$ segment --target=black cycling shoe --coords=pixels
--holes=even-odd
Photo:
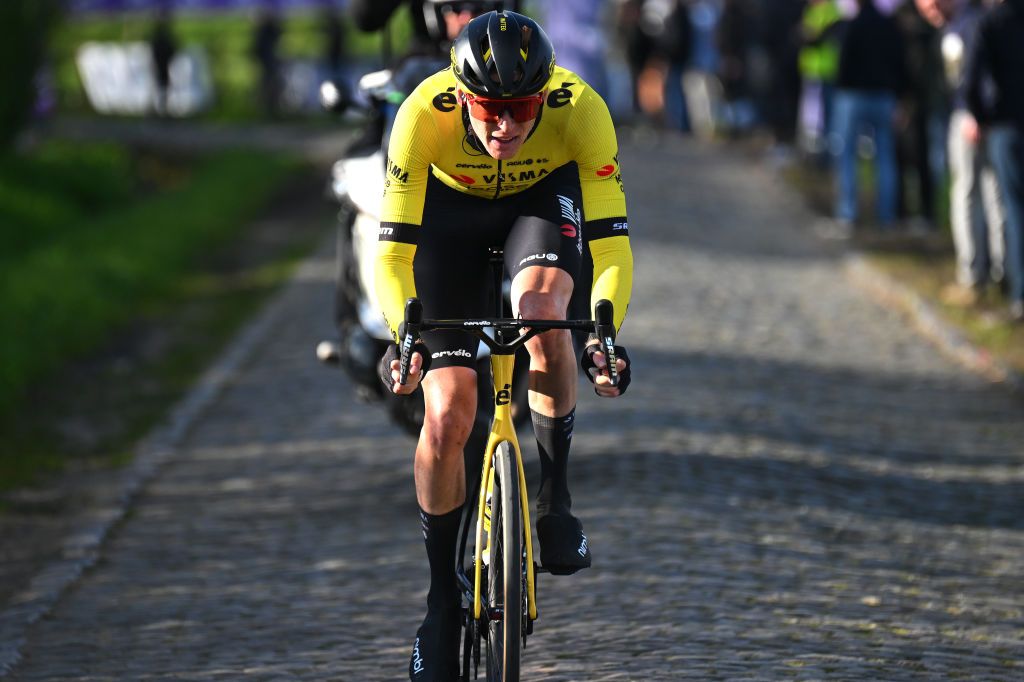
[[[592,559],[587,538],[583,533],[581,522],[569,513],[549,513],[538,518],[536,526],[541,558],[541,565],[553,575],[569,575],[591,566]]]
[[[457,682],[461,673],[459,662],[459,648],[461,636],[462,612],[461,607],[445,608],[428,607],[427,615],[417,632],[409,667],[409,674],[411,682]]]

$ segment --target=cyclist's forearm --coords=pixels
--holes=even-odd
[[[614,323],[617,330],[621,328],[630,300],[633,275],[633,261],[629,239],[625,235],[594,240],[589,243],[594,263],[594,278],[591,294],[591,309],[601,298],[612,301],[614,308]]]
[[[378,245],[374,281],[377,298],[386,322],[397,342],[398,338],[398,329],[404,318],[404,310],[407,299],[416,295],[413,271],[413,261],[416,249],[414,244],[402,242],[380,241]]]

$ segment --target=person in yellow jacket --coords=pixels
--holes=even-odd
[[[390,138],[375,279],[383,314],[397,340],[407,298],[418,296],[429,319],[487,317],[488,248],[503,247],[514,313],[525,319],[565,319],[576,282],[588,279],[581,267],[585,247],[593,258],[591,301],[612,300],[618,329],[626,314],[632,286],[632,257],[615,133],[605,101],[573,72],[555,66],[554,49],[542,28],[530,18],[513,12],[491,12],[472,19],[452,45],[452,65],[423,81],[400,107]],[[456,540],[465,494],[463,448],[475,419],[477,391],[475,360],[478,341],[468,333],[425,332],[412,359],[409,384],[399,385],[397,352],[393,345],[381,361],[381,379],[396,394],[410,393],[422,384],[426,413],[415,456],[416,489],[430,569],[427,615],[417,633],[409,668],[411,681],[448,680],[458,677],[460,598],[455,579]],[[542,565],[555,574],[569,574],[591,565],[590,547],[579,520],[572,515],[566,470],[576,403],[576,360],[568,331],[540,333],[526,345],[530,355],[529,401],[541,459],[541,486],[537,499],[537,531]],[[610,387],[604,358],[591,343],[580,360],[599,396],[618,397],[629,383],[628,355],[619,360],[619,387]]]
[[[799,65],[803,87],[801,125],[809,151],[820,154],[822,159],[828,159],[827,143],[830,131],[832,102],[839,62],[839,40],[838,31],[842,17],[835,0],[810,0],[804,12],[802,20],[802,45],[799,55]]]

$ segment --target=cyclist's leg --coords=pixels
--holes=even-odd
[[[568,488],[567,464],[573,426],[577,384],[576,360],[569,331],[550,331],[535,337],[526,345],[531,357],[530,374],[530,405],[541,461],[541,486],[538,496],[537,532],[541,547],[541,563],[554,573],[571,573],[590,565],[591,557],[581,525],[570,513],[571,499]],[[583,241],[578,172],[574,164],[561,168],[529,191],[522,199],[523,215],[516,223],[506,242],[506,263],[513,275],[512,298],[516,314],[528,319],[565,319],[579,271]]]
[[[570,331],[564,330],[552,330],[539,335],[527,342],[526,347],[530,354],[529,399],[531,410],[550,416],[567,414],[576,404],[576,365],[571,343]],[[520,271],[512,281],[512,303],[515,314],[525,319],[565,319],[573,286],[572,277],[563,270],[553,267],[531,266]]]
[[[462,450],[474,422],[477,397],[475,369],[459,366],[432,368],[423,380],[425,411],[424,422],[417,445],[414,470],[418,503],[425,512],[436,514],[444,513],[462,505],[465,498],[465,480],[463,466]]]
[[[417,446],[414,465],[417,497],[430,569],[427,615],[417,633],[410,663],[410,679],[420,682],[455,679],[459,671],[458,650],[461,621],[460,598],[455,576],[456,547],[465,491],[463,448],[474,422],[477,394],[475,364],[477,341],[462,332],[427,332],[422,336],[432,356],[432,365],[421,384],[424,394],[425,418]],[[414,264],[417,294],[423,304],[425,317],[436,319],[485,315],[488,237],[470,221],[487,209],[487,204],[477,205],[473,200],[434,181],[429,184]]]
[[[487,302],[488,246],[499,239],[486,228],[493,223],[491,203],[453,190],[431,176],[427,191],[414,265],[415,285],[427,319],[447,319],[485,315]],[[417,448],[415,465],[417,497],[422,509],[433,514],[447,513],[463,503],[465,491],[462,450],[474,421],[476,406],[476,358],[478,342],[472,335],[458,331],[424,332],[423,339],[431,354],[431,368],[423,380],[425,418]]]
[[[461,627],[460,596],[455,576],[456,562],[455,554],[465,492],[465,478],[463,468],[463,447],[474,422],[476,403],[476,371],[470,368],[451,366],[431,369],[423,379],[425,417],[415,455],[415,484],[430,572],[430,586],[427,599],[427,613],[417,633],[410,662],[410,678],[417,681],[450,680],[455,678],[459,669],[459,646]]]
[[[577,166],[572,163],[559,168],[521,195],[518,201],[520,213],[505,242],[505,262],[512,279],[512,305],[516,314],[528,319],[565,319],[580,266],[583,246],[581,200]],[[530,388],[530,405],[532,410],[549,416],[565,414],[574,407],[576,400],[575,361],[568,331],[549,331],[532,339],[526,344],[531,357]]]

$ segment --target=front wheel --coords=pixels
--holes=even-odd
[[[504,682],[518,682],[520,678],[520,653],[525,609],[524,564],[525,560],[518,464],[512,443],[506,441],[499,444],[494,457],[494,485],[490,503],[491,525],[487,579],[487,680]]]

